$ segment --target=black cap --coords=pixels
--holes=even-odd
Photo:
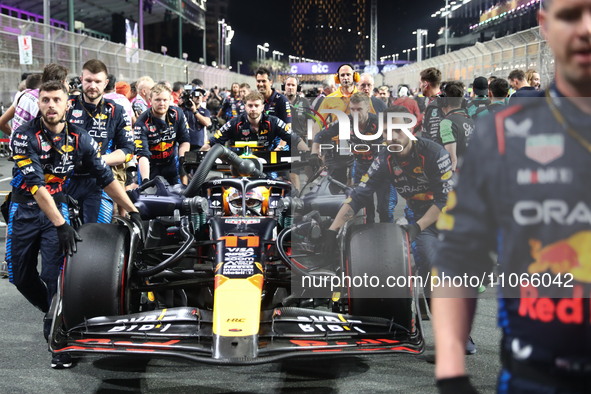
[[[199,87],[197,87],[191,91],[191,96],[195,97],[196,96],[204,96],[206,92],[205,90]],[[196,94],[199,93],[201,94]]]
[[[487,78],[483,77],[478,77],[474,79],[473,84],[473,90],[475,95],[482,96],[488,96],[488,82]]]

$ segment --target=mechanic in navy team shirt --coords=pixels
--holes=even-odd
[[[201,103],[206,92],[203,88],[196,88],[190,93],[191,99],[188,103],[183,103],[183,111],[187,120],[190,138],[190,151],[197,151],[204,145],[206,138],[206,128],[211,124],[210,113],[207,109],[202,107]]]
[[[313,168],[322,166],[317,154],[322,153],[331,176],[343,183],[347,183],[347,168],[351,166],[350,161],[354,159],[353,168],[353,183],[358,184],[361,180],[363,175],[367,173],[371,164],[378,155],[380,149],[387,149],[382,144],[384,140],[379,130],[379,115],[369,113],[370,99],[366,93],[359,92],[352,94],[349,103],[350,114],[349,119],[350,135],[348,151],[341,148],[348,155],[342,155],[337,152],[337,147],[332,140],[338,138],[341,124],[338,120],[332,123],[328,129],[323,129],[315,135],[310,156],[308,161]],[[393,211],[397,203],[397,194],[388,182],[384,182],[376,191],[377,195],[377,208],[380,218],[380,222],[393,222]],[[375,223],[375,209],[373,197],[367,200],[367,223]],[[379,134],[377,138],[369,141],[360,139],[354,132],[355,113],[358,122],[357,129],[361,135],[374,135]],[[401,112],[408,112],[403,108]]]
[[[93,59],[86,62],[83,66],[81,78],[82,86],[82,94],[77,96],[71,96],[69,102],[70,106],[67,115],[67,121],[72,124],[85,129],[89,134],[97,142],[101,156],[108,166],[116,166],[131,160],[134,150],[131,120],[122,106],[109,99],[104,99],[103,94],[108,82],[107,75],[107,69],[104,63],[97,59]],[[83,167],[77,167],[67,189],[68,194],[79,202],[83,223],[111,223],[113,211],[113,202],[96,183],[95,179]]]
[[[273,77],[271,71],[264,67],[259,67],[255,72],[257,91],[263,95],[264,99],[264,110],[265,114],[274,116],[285,122],[287,130],[291,130],[292,124],[291,106],[289,100],[282,94],[278,92],[272,87],[273,83]],[[283,149],[288,149],[286,142],[279,139],[275,139],[274,144],[275,146],[279,146]]]
[[[61,82],[52,81],[43,84],[39,91],[39,108],[40,116],[22,125],[15,131],[11,146],[14,162],[11,200],[7,228],[7,258],[10,280],[29,302],[45,313],[49,311],[52,300],[57,291],[58,277],[66,253],[72,254],[76,252],[76,245],[81,239],[69,223],[68,202],[64,188],[71,177],[75,166],[82,166],[95,181],[97,186],[103,188],[112,199],[129,212],[132,219],[141,229],[141,217],[119,183],[114,180],[111,170],[100,154],[98,144],[86,131],[65,121],[68,100],[67,89]],[[70,354],[60,353],[53,356],[51,367],[56,368],[66,368],[72,365]],[[51,316],[45,316],[44,335],[48,338],[51,325]],[[39,251],[42,258],[41,274],[36,270]]]
[[[373,198],[373,194],[385,183],[390,183],[406,201],[405,215],[409,223],[403,226],[408,234],[419,275],[425,278],[431,269],[437,242],[438,231],[434,226],[447,200],[447,195],[452,187],[451,177],[452,173],[449,153],[437,143],[421,138],[413,140],[400,129],[393,129],[392,134],[393,141],[386,141],[387,146],[381,148],[377,158],[373,162],[359,184],[353,191],[342,206],[325,237],[325,254],[330,255],[336,250],[336,238],[338,229],[347,221],[354,217],[359,210],[368,204],[368,200]],[[385,120],[388,113],[410,113],[404,106],[389,107],[383,114]],[[407,123],[407,119],[394,118],[393,123],[400,124]],[[425,285],[425,291],[428,296],[429,287]],[[386,129],[383,138],[387,138]]]
[[[240,86],[238,83],[234,82],[231,87],[231,92],[224,100],[217,115],[218,118],[228,121],[239,114],[238,104],[240,100]]]
[[[190,149],[190,138],[187,121],[183,112],[180,108],[172,105],[172,90],[163,84],[157,84],[150,91],[149,96],[151,103],[151,109],[139,116],[134,128],[136,147],[136,152],[139,157],[138,164],[140,177],[143,183],[154,178],[159,175],[164,177],[169,184],[188,183],[187,174],[184,168],[185,153]]]
[[[308,151],[308,145],[296,134],[291,132],[283,121],[274,116],[264,113],[264,100],[263,95],[257,92],[253,92],[245,97],[246,112],[232,119],[223,126],[214,135],[201,149],[201,151],[208,151],[215,144],[224,144],[229,141],[256,141],[268,151],[273,150],[279,151],[283,149],[278,146],[273,149],[273,141],[278,138],[290,145],[295,145],[299,151]]]
[[[498,325],[502,328],[501,353],[502,369],[499,376],[497,389],[499,393],[534,393],[538,394],[589,393],[591,386],[591,326],[590,322],[591,244],[591,84],[591,2],[580,0],[545,0],[538,14],[540,30],[554,55],[555,81],[539,98],[520,98],[516,104],[477,121],[476,130],[465,155],[457,186],[449,197],[446,211],[437,221],[443,237],[436,254],[434,275],[441,277],[482,276],[493,269],[489,251],[498,252],[498,292],[499,302]],[[436,375],[440,393],[477,393],[467,375],[462,347],[473,321],[476,305],[476,288],[462,286],[452,287],[447,283],[433,292],[432,306],[436,351]]]

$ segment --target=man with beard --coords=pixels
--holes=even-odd
[[[387,146],[381,148],[378,156],[371,165],[359,184],[345,201],[326,234],[324,240],[324,255],[332,257],[337,250],[337,231],[373,198],[373,194],[385,183],[390,183],[406,201],[405,216],[409,224],[401,226],[406,229],[419,274],[425,279],[430,271],[435,256],[438,232],[435,225],[441,210],[446,205],[447,195],[451,189],[451,160],[448,152],[437,143],[421,138],[412,141],[401,129],[393,129],[392,134],[393,140],[388,141],[385,129],[383,134]],[[404,106],[392,106],[383,113],[385,120],[388,113],[410,113]],[[408,119],[395,118],[393,123],[404,124]],[[429,296],[429,286],[425,286],[424,290],[427,297]]]
[[[171,105],[172,97],[172,90],[163,84],[157,84],[151,89],[150,94],[151,109],[143,113],[136,122],[134,129],[136,148],[136,152],[139,157],[139,173],[143,183],[154,178],[158,175],[163,176],[171,185],[180,183],[188,184],[187,174],[184,168],[185,153],[190,150],[190,142],[189,127],[183,111],[178,107]]]
[[[200,150],[207,151],[215,144],[224,144],[229,141],[256,141],[268,151],[273,150],[273,141],[278,138],[301,151],[309,151],[308,146],[297,134],[293,133],[281,119],[263,112],[264,106],[264,99],[263,95],[257,92],[252,92],[245,99],[246,112],[232,119],[228,122],[219,130],[214,135]],[[274,150],[283,150],[278,145]]]
[[[234,82],[231,87],[231,93],[228,97],[224,99],[223,103],[216,117],[223,119],[227,121],[234,117],[238,115],[239,111],[238,109],[238,105],[240,98],[240,86],[238,83]]]
[[[85,130],[65,122],[68,97],[66,88],[61,82],[53,81],[42,85],[39,92],[39,108],[40,116],[24,124],[15,131],[11,146],[14,156],[12,200],[9,210],[7,245],[7,256],[10,280],[30,303],[46,314],[49,310],[53,297],[57,291],[57,280],[66,253],[71,255],[76,252],[76,242],[83,241],[69,224],[68,209],[64,186],[70,179],[76,163],[80,163],[89,173],[97,186],[104,189],[112,199],[129,212],[132,219],[141,229],[141,217],[119,183],[115,181],[111,171],[101,156],[98,145]],[[52,368],[68,368],[73,364],[68,353],[54,354],[51,364]],[[52,317],[46,316],[43,332],[47,340],[50,330]],[[41,275],[37,270],[37,256],[40,251],[42,258]]]
[[[113,167],[131,160],[134,151],[131,121],[123,107],[113,101],[103,97],[104,91],[108,83],[108,73],[105,64],[99,60],[93,59],[86,62],[83,66],[81,78],[82,86],[82,94],[78,96],[71,96],[69,102],[70,106],[67,115],[67,121],[72,124],[85,129],[92,138],[97,142],[100,154],[107,165]],[[73,176],[67,187],[67,194],[78,201],[80,208],[83,223],[111,223],[113,211],[113,201],[105,195],[94,179],[85,168],[77,166]]]
[[[337,120],[337,116],[329,111],[333,110],[339,110],[347,115],[351,114],[349,103],[353,94],[359,92],[355,83],[361,82],[361,76],[354,69],[352,65],[347,63],[340,65],[334,77],[335,84],[340,84],[339,88],[324,99],[318,109],[318,111],[324,119],[328,127]],[[364,86],[366,90],[363,94],[371,98],[371,90],[367,90],[367,86],[373,86],[373,77],[370,82],[367,78]],[[315,124],[313,132],[314,136],[320,131],[320,127]],[[346,183],[352,178],[349,173],[345,179],[341,178],[341,182]],[[376,114],[376,112],[370,101],[369,113]],[[344,168],[345,174],[350,168]],[[343,168],[337,171],[342,174]],[[329,165],[329,171],[334,171]],[[322,111],[328,111],[327,113]]]
[[[293,131],[304,141],[306,141],[307,133],[305,110],[310,114],[310,104],[308,100],[300,95],[301,87],[299,79],[295,75],[291,75],[286,78],[282,88],[291,106],[292,120]],[[295,188],[299,190],[300,186],[300,182],[299,175],[300,173],[297,169],[296,172],[291,172],[290,175],[291,180]]]
[[[498,375],[497,393],[575,394],[589,393],[591,377],[589,273],[591,221],[591,196],[589,182],[591,171],[591,4],[588,0],[544,0],[538,14],[540,30],[554,56],[554,81],[539,98],[522,98],[514,105],[479,120],[464,159],[457,186],[449,197],[445,213],[440,216],[438,223],[441,233],[441,241],[437,249],[434,276],[455,278],[461,276],[469,278],[491,272],[493,264],[489,256],[494,249],[498,254],[498,325],[501,329],[500,354],[502,368]],[[468,378],[462,346],[472,325],[477,305],[476,287],[446,284],[433,292],[433,322],[437,364],[435,371],[439,393],[478,393]],[[521,279],[512,285],[503,279],[511,276]],[[545,278],[545,284],[537,284],[535,278]]]
[[[315,167],[320,165],[318,155],[324,149],[325,162],[329,168],[333,169],[330,176],[342,182],[346,182],[346,168],[350,166],[349,161],[354,159],[353,170],[353,181],[356,185],[367,172],[374,159],[378,156],[380,149],[386,149],[381,145],[383,141],[382,135],[375,139],[370,141],[360,139],[354,132],[355,113],[357,118],[357,131],[363,135],[375,135],[379,128],[379,115],[369,113],[370,99],[362,91],[352,95],[349,103],[351,112],[349,116],[350,128],[349,151],[351,155],[339,155],[336,151],[336,146],[330,144],[333,138],[338,136],[341,125],[338,121],[332,124],[328,129],[324,129],[316,134],[312,147],[309,163]],[[393,222],[393,211],[397,203],[397,192],[391,189],[390,183],[384,182],[376,189],[377,197],[378,211],[380,218],[380,222]],[[366,212],[367,223],[375,223],[375,209],[373,196],[367,199]]]
[[[284,122],[287,130],[290,130],[292,126],[292,119],[290,103],[284,95],[278,92],[272,87],[273,83],[272,74],[270,70],[264,67],[260,67],[255,71],[257,91],[262,94],[264,98],[264,112],[268,115],[275,116]],[[286,143],[280,139],[275,139],[274,144],[284,149]]]

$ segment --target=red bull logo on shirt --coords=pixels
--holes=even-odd
[[[173,155],[173,151],[169,151],[170,149],[174,147],[174,143],[170,143],[162,142],[149,149],[153,152],[151,156],[151,159],[165,159]],[[156,152],[160,152],[161,153],[156,153]]]
[[[555,275],[562,274],[571,273],[574,280],[583,283],[591,283],[591,230],[584,230],[576,233],[565,239],[543,246],[540,240],[534,239],[530,239],[531,255],[535,261],[529,265],[528,270],[529,274],[538,273],[543,273],[549,271]]]
[[[168,143],[162,142],[158,144],[151,148],[151,150],[155,151],[159,151],[163,152],[173,147],[174,145],[174,143]]]

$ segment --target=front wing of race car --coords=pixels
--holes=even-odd
[[[213,312],[187,307],[181,307],[113,317],[95,317],[65,332],[59,321],[54,321],[49,350],[55,353],[66,352],[155,355],[160,356],[174,356],[210,364],[243,365],[259,364],[277,361],[288,357],[329,355],[335,353],[343,355],[370,353],[403,353],[420,354],[424,349],[424,340],[419,324],[411,332],[387,319],[372,317],[357,317],[313,309],[286,307],[261,312],[259,331],[256,335],[245,337],[232,337],[229,342],[220,341],[219,335],[213,333]],[[240,322],[235,322],[236,330],[240,330]]]

